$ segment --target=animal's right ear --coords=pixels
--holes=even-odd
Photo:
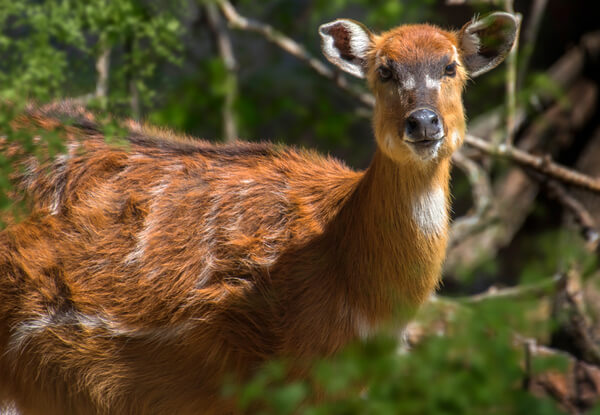
[[[372,34],[365,26],[358,22],[348,19],[339,19],[334,21],[320,26],[319,31],[322,41],[321,45],[323,53],[329,61],[344,71],[360,78],[364,78],[366,69],[366,57],[372,43]]]

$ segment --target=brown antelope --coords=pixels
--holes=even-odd
[[[16,128],[60,129],[69,152],[42,162],[23,156],[15,184],[28,195],[32,215],[0,232],[0,401],[23,414],[220,414],[234,410],[220,395],[220,381],[227,372],[243,380],[261,363],[274,356],[297,361],[330,355],[352,340],[371,335],[380,325],[392,321],[401,326],[438,285],[447,240],[450,156],[463,142],[465,123],[461,94],[469,75],[474,77],[498,65],[512,46],[516,30],[515,18],[507,13],[494,13],[451,33],[429,25],[407,25],[376,35],[356,21],[341,19],[321,26],[322,48],[327,59],[346,72],[366,79],[376,99],[373,120],[377,149],[369,168],[363,172],[352,171],[340,162],[310,152],[263,144],[239,143],[221,146],[179,137],[129,121],[126,146],[107,145],[91,114],[65,103],[32,110],[14,124]],[[3,151],[18,154],[20,150],[5,142]]]

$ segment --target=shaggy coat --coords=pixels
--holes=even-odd
[[[366,78],[377,99],[373,122],[378,148],[367,171],[357,173],[338,161],[311,152],[266,144],[235,143],[222,146],[180,137],[132,122],[126,123],[126,144],[108,144],[93,115],[67,102],[31,110],[14,124],[21,132],[39,128],[60,133],[68,152],[42,161],[21,155],[22,149],[0,141],[3,153],[21,161],[13,182],[27,197],[32,215],[0,232],[0,403],[15,405],[22,414],[221,414],[234,409],[220,397],[221,379],[229,373],[243,379],[268,358],[283,357],[299,362],[333,354],[350,341],[371,335],[378,326],[391,321],[400,328],[438,284],[447,239],[450,154],[460,146],[465,130],[461,94],[467,75],[496,57],[488,51],[485,62],[469,63],[482,47],[472,45],[478,29],[510,35],[511,15],[497,14],[490,21],[468,23],[458,34],[425,25],[401,27],[377,36],[356,22],[341,19],[321,27],[325,55],[342,69]],[[444,138],[415,141],[405,127],[407,116],[424,105],[438,116]],[[498,53],[503,56],[513,42],[510,38]]]

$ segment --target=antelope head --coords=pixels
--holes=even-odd
[[[322,40],[322,50],[327,59],[342,70],[360,78],[365,78],[376,99],[373,121],[376,140],[381,151],[391,159],[403,164],[424,165],[449,157],[463,142],[465,131],[465,120],[462,99],[462,92],[468,78],[478,76],[497,66],[512,48],[516,34],[517,22],[513,15],[500,12],[467,22],[459,32],[447,31],[431,25],[410,25],[400,26],[381,34],[374,34],[361,23],[347,19],[339,19],[321,26],[319,30]]]

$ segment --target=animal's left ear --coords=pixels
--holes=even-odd
[[[458,35],[459,44],[462,54],[464,63],[471,77],[476,77],[492,69],[502,62],[513,46],[517,33],[518,23],[515,17],[511,14],[503,12],[498,12],[487,15],[480,19],[475,19],[463,26]]]

